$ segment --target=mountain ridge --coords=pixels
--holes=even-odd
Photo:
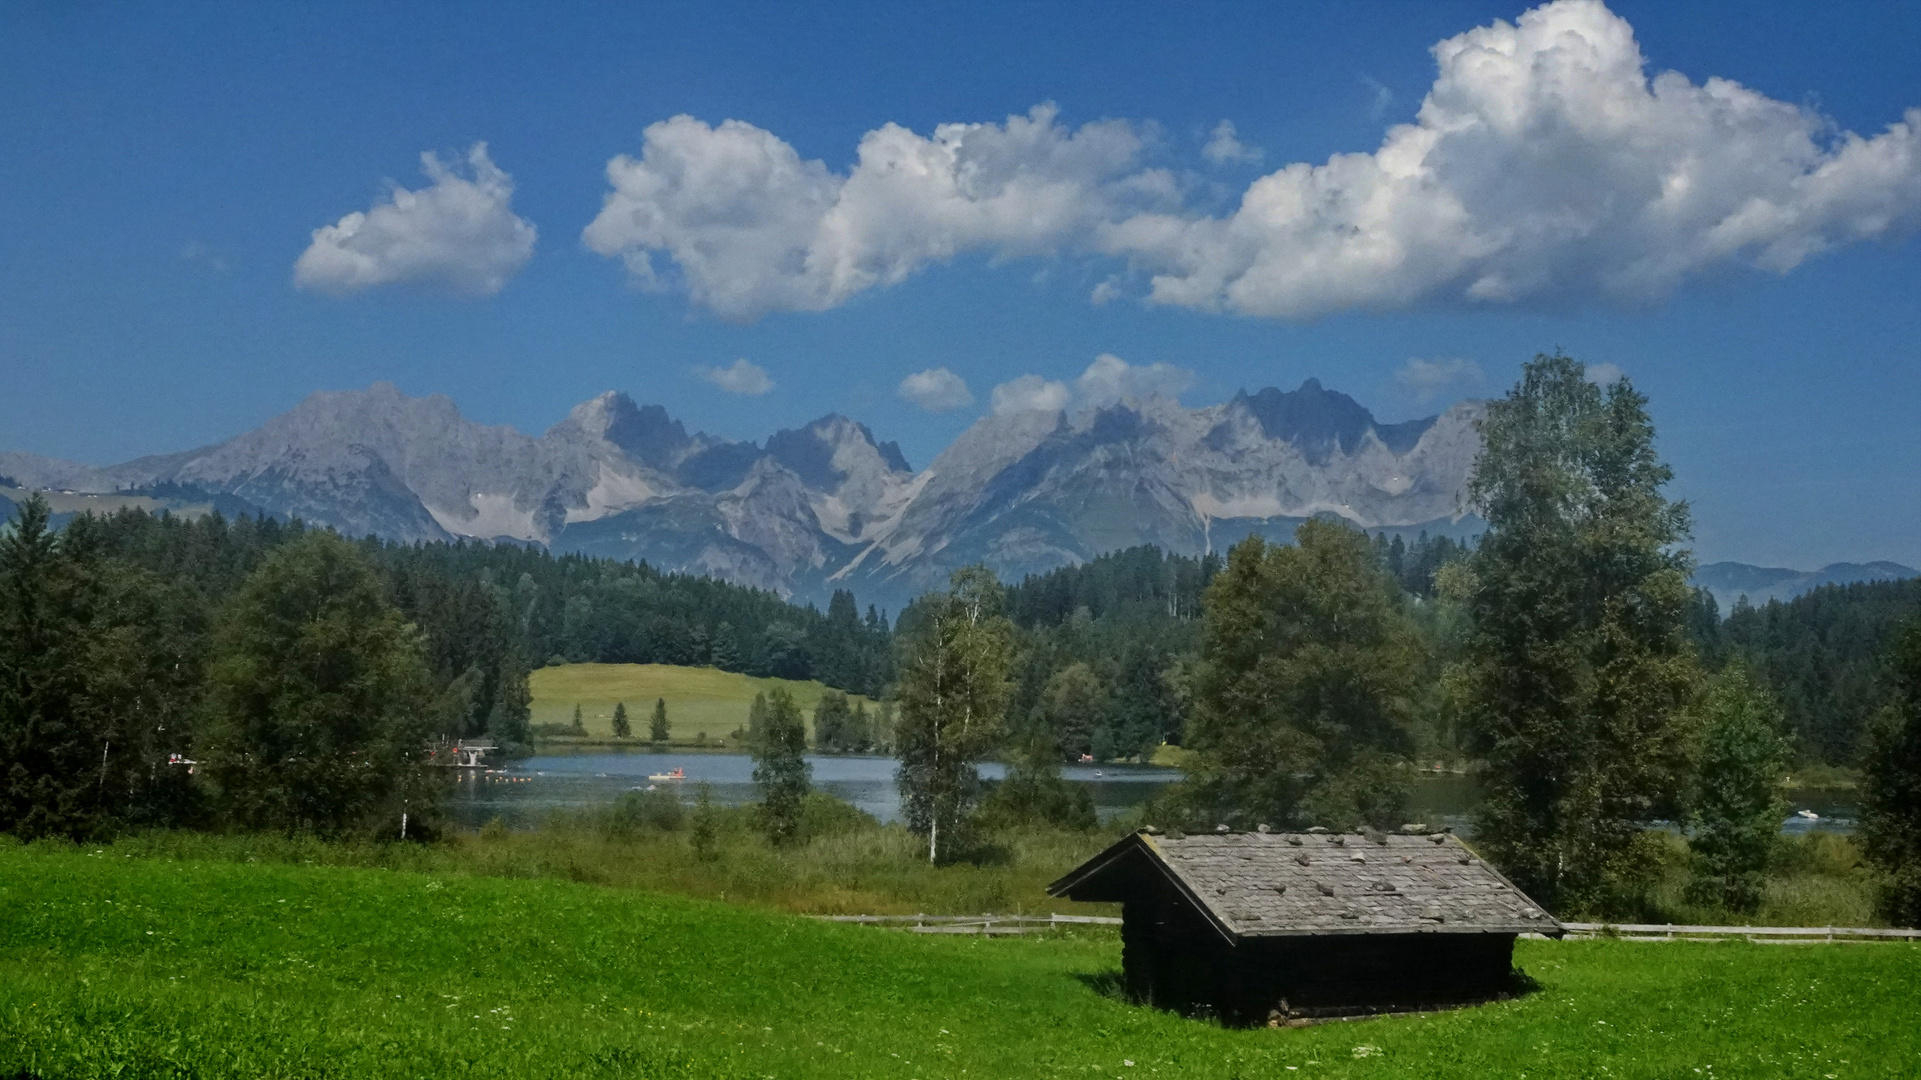
[[[216,444],[97,468],[18,452],[0,452],[0,472],[31,486],[104,493],[172,484],[239,498],[266,511],[400,541],[466,539],[542,544],[552,550],[646,560],[664,569],[707,574],[809,600],[841,587],[894,607],[943,581],[955,566],[981,560],[1008,578],[1046,570],[1142,542],[1189,554],[1219,550],[1251,532],[1284,540],[1303,519],[1328,513],[1366,528],[1472,530],[1464,495],[1485,403],[1468,400],[1427,418],[1384,425],[1356,400],[1310,379],[1293,392],[1267,387],[1193,409],[1165,397],[1127,398],[1073,410],[1030,410],[983,416],[919,471],[866,425],[836,412],[749,443],[689,431],[663,408],[612,390],[583,402],[540,435],[468,421],[447,396],[408,397],[385,381],[362,390],[320,391],[250,431]]]
[[[1752,606],[1761,606],[1771,601],[1786,602],[1820,587],[1921,577],[1921,571],[1892,561],[1881,560],[1865,563],[1838,562],[1810,571],[1724,561],[1704,565],[1698,568],[1692,580],[1694,584],[1709,590],[1724,616],[1731,612],[1743,596]]]

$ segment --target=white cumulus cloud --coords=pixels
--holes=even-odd
[[[295,263],[294,280],[298,287],[341,295],[380,285],[413,283],[473,296],[497,294],[532,255],[538,232],[532,223],[512,213],[513,179],[490,160],[485,143],[476,143],[468,153],[466,174],[434,153],[422,153],[422,167],[431,184],[415,191],[393,185],[387,199],[364,212],[356,211],[312,232],[312,242]]]
[[[1447,390],[1477,386],[1485,380],[1484,372],[1474,360],[1461,358],[1409,358],[1395,373],[1396,380],[1419,400],[1425,402]]]
[[[1131,365],[1113,354],[1100,354],[1076,380],[1075,386],[1080,404],[1089,405],[1107,405],[1126,399],[1138,399],[1156,396],[1176,398],[1193,383],[1192,373],[1176,366],[1158,362],[1146,365]]]
[[[1035,374],[1025,375],[994,387],[991,397],[993,413],[1000,414],[1029,410],[1060,411],[1071,406],[1093,408],[1158,396],[1176,398],[1193,383],[1192,373],[1176,366],[1158,362],[1145,365],[1133,365],[1112,354],[1101,354],[1072,382],[1050,380]]]
[[[891,123],[864,135],[852,170],[843,177],[800,155],[772,132],[733,119],[714,126],[684,114],[646,127],[640,157],[620,155],[606,167],[612,190],[582,239],[594,251],[623,259],[636,283],[649,288],[677,282],[693,300],[726,317],[750,319],[771,311],[816,311],[834,307],[866,289],[899,283],[924,266],[974,250],[1009,256],[1047,253],[1086,238],[1096,223],[1136,207],[1175,204],[1174,180],[1165,172],[1136,168],[1144,140],[1131,124],[1103,120],[1072,129],[1057,122],[1055,107],[1044,105],[1000,123],[943,123],[928,138]]]
[[[975,399],[963,379],[945,367],[938,367],[911,374],[902,381],[898,388],[899,396],[930,412],[950,411],[973,403]]]
[[[1676,72],[1649,75],[1631,27],[1597,0],[1560,0],[1435,45],[1438,74],[1413,123],[1394,126],[1373,154],[1340,154],[1319,165],[1294,163],[1251,184],[1234,215],[1223,218],[1148,213],[1106,226],[1103,246],[1154,272],[1150,299],[1163,304],[1304,319],[1348,308],[1385,309],[1438,301],[1467,305],[1600,296],[1636,302],[1664,298],[1686,278],[1727,262],[1783,272],[1826,248],[1921,227],[1921,108],[1872,139],[1832,133],[1822,116],[1717,77],[1698,85]]]
[[[1215,165],[1224,165],[1238,163],[1255,163],[1261,160],[1263,153],[1260,149],[1248,145],[1238,140],[1236,126],[1229,120],[1223,119],[1215,127],[1208,142],[1202,148],[1202,156]]]
[[[1690,278],[1729,265],[1783,273],[1824,250],[1921,229],[1921,107],[1871,137],[1840,131],[1812,108],[1776,100],[1727,79],[1650,71],[1630,26],[1598,0],[1558,0],[1435,44],[1436,76],[1411,122],[1390,127],[1376,150],[1289,164],[1250,183],[1231,214],[1215,217],[1188,204],[1172,171],[1149,166],[1149,128],[1114,119],[1068,128],[1049,104],[998,123],[944,123],[925,136],[890,123],[866,133],[845,175],[749,123],[677,117],[647,127],[639,156],[612,159],[605,207],[582,236],[590,249],[622,259],[640,286],[684,289],[693,301],[729,318],[826,309],[969,251],[1000,258],[1061,253],[1119,259],[1150,282],[1148,302],[1298,320],[1350,309],[1661,300]],[[1250,161],[1257,153],[1223,120],[1201,152],[1213,164]],[[1096,305],[1119,295],[1111,277],[1089,292]],[[1376,86],[1376,105],[1389,109],[1394,99]]]
[[[759,396],[771,391],[775,386],[765,369],[743,358],[738,358],[728,367],[697,366],[694,371],[697,376],[728,393],[750,396]]]
[[[997,415],[1032,410],[1057,412],[1067,407],[1073,393],[1065,382],[1047,380],[1038,375],[1028,374],[994,387],[991,394],[992,411]]]

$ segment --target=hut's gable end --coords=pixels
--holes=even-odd
[[[1141,833],[1122,841],[1049,889],[1057,895],[1081,896],[1114,888],[1109,877],[1142,872],[1150,862],[1173,876],[1216,923],[1232,936],[1247,938],[1356,933],[1560,933],[1557,922],[1453,837],[1254,833],[1205,834],[1179,837]]]

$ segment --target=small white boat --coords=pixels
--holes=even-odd
[[[679,781],[685,779],[684,768],[677,767],[670,772],[651,774],[646,778],[651,781]]]
[[[1803,809],[1796,812],[1796,816],[1800,817],[1807,820],[1818,820],[1819,816],[1816,812],[1807,809]]]

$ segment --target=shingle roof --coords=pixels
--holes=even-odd
[[[1189,835],[1140,833],[1127,837],[1049,887],[1049,894],[1091,899],[1130,865],[1140,865],[1134,853],[1144,854],[1225,933],[1232,937],[1388,933],[1562,933],[1559,923],[1452,835],[1227,833]]]

